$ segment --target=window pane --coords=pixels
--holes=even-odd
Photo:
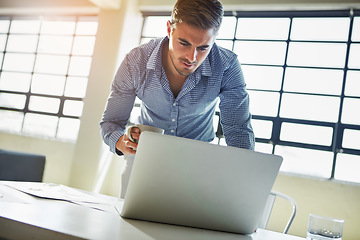
[[[29,33],[27,34],[35,33],[39,33],[40,25],[40,21],[38,20],[13,20],[11,24],[10,33]]]
[[[47,34],[66,35],[73,35],[75,30],[75,18],[73,18],[73,21],[58,21],[44,20],[42,23],[41,30],[41,34]]]
[[[287,141],[303,143],[322,145],[330,146],[332,142],[332,138],[333,130],[331,127],[328,127],[309,125],[283,122],[281,128],[280,140]]]
[[[236,18],[234,17],[224,16],[226,17],[223,17],[222,23],[218,33],[217,38],[222,39],[231,39],[231,41],[234,37],[234,33],[236,22]]]
[[[82,17],[84,18],[80,18],[81,21],[77,23],[76,28],[76,30],[75,34],[78,35],[96,35],[97,31],[98,23],[93,17],[92,19],[94,20],[86,20],[85,21],[86,17]]]
[[[349,18],[294,18],[292,23],[291,40],[309,40],[322,41],[320,40],[327,41],[347,41],[348,37],[349,28],[350,20]]]
[[[286,40],[288,37],[290,19],[288,18],[238,18],[238,22],[236,38],[241,39],[265,39]]]
[[[344,129],[343,139],[342,146],[342,147],[347,148],[357,149],[360,150],[360,130],[346,129]]]
[[[352,71],[348,70],[347,73],[345,91],[345,95],[348,96],[356,96],[360,97],[360,71]]]
[[[284,160],[281,166],[280,171],[290,173],[301,174],[325,178],[330,178],[331,174],[333,158],[333,153],[324,151],[315,150],[299,148],[282,146],[277,145],[275,148],[275,154],[282,156]]]
[[[26,97],[25,95],[15,94],[4,93],[0,93],[0,106],[2,107],[19,109],[23,109],[25,105]]]
[[[12,111],[0,110],[0,120],[1,118],[0,125],[0,129],[5,131],[16,132],[21,132],[22,125],[23,121],[24,114],[22,112]]]
[[[72,37],[70,36],[52,36],[50,35],[46,36],[46,35],[40,37],[39,45],[38,50],[39,53],[61,54],[70,54],[72,45]]]
[[[360,107],[360,99],[350,98],[344,98],[342,115],[341,122],[343,123],[360,125],[359,111]]]
[[[354,17],[353,24],[352,37],[352,41],[360,41],[360,17]]]
[[[334,43],[308,43],[294,42],[290,42],[288,55],[288,59],[287,64],[293,66],[304,66],[327,67],[335,67],[342,68],[344,67],[346,51],[346,44]]]
[[[91,57],[76,57],[72,56],[70,62],[69,71],[69,75],[82,76],[88,76],[90,71],[91,61],[92,61]]]
[[[6,53],[3,68],[3,70],[13,71],[28,72],[32,72],[35,58],[35,54],[28,54],[10,53]]]
[[[72,116],[81,116],[83,108],[83,102],[81,101],[66,100],[64,104],[63,114],[65,115]]]
[[[34,35],[10,35],[8,39],[7,48],[6,50],[9,52],[23,52],[34,53],[36,50],[38,38],[38,36]]]
[[[255,89],[272,90],[276,90],[276,91],[280,90],[281,86],[282,79],[283,69],[282,67],[272,67],[258,66],[242,65],[242,67],[248,90],[249,89]]]
[[[156,38],[150,38],[144,37],[146,38],[142,38],[140,42],[140,44],[141,44],[147,43],[151,40]]]
[[[85,97],[88,79],[83,77],[68,77],[67,80],[65,90],[64,96],[74,97],[78,97],[82,98]]]
[[[231,40],[217,40],[215,41],[217,45],[227,49],[232,50],[233,46],[233,41]]]
[[[162,37],[167,35],[167,21],[171,19],[169,15],[169,17],[165,16],[152,16],[150,17],[146,17],[144,23],[143,29],[142,36],[147,37]]]
[[[0,88],[1,90],[5,90],[23,92],[28,92],[30,87],[31,75],[31,74],[24,73],[6,72],[2,72],[0,76]]]
[[[286,42],[276,42],[254,41],[235,41],[234,52],[238,54],[239,61],[243,64],[245,63],[262,64],[279,65],[283,65],[284,63],[286,47]]]
[[[64,88],[65,82],[65,76],[48,75],[40,74],[34,74],[33,77],[31,89],[32,94],[33,93],[46,94],[59,96],[63,95]]]
[[[260,120],[256,119],[252,119],[251,122],[253,127],[254,133],[256,138],[261,138],[270,139],[271,137],[273,124],[272,121]]]
[[[2,53],[5,49],[5,47],[7,36],[3,34],[0,34],[0,50]]]
[[[273,146],[272,144],[262,143],[256,142],[255,147],[255,151],[258,151],[259,152],[271,154],[272,152]]]
[[[279,93],[270,92],[254,91],[249,91],[250,99],[251,99],[250,104],[250,110],[253,115],[273,116],[277,116],[279,99]]]
[[[29,134],[37,136],[50,137],[55,137],[56,129],[57,129],[58,117],[39,114],[26,113],[25,117],[24,122],[23,132]]]
[[[0,33],[7,33],[9,29],[9,27],[10,21],[8,20],[0,20]]]
[[[66,75],[69,62],[69,56],[60,56],[50,55],[38,54],[37,57],[35,67],[35,72],[42,73]]]
[[[344,154],[338,154],[337,157],[336,167],[335,174],[335,178],[341,180],[355,182],[360,183],[360,176],[359,172],[360,166],[360,156],[356,155]]]
[[[349,59],[348,66],[349,68],[353,68],[360,69],[360,44],[351,44],[350,47]]]
[[[32,96],[30,97],[29,108],[30,110],[44,112],[54,113],[58,113],[59,109],[60,101],[61,100],[56,98],[40,97],[36,96]]]
[[[343,78],[343,71],[341,70],[320,69],[298,68],[294,68],[288,67],[286,70],[285,75],[284,90],[287,91],[309,93],[316,93],[329,94],[340,95],[341,93]]]
[[[59,124],[57,134],[57,138],[63,139],[66,140],[74,141],[77,139],[78,133],[80,126],[80,121],[79,119],[61,118],[60,117]]]
[[[93,53],[95,42],[95,37],[87,37],[82,36],[84,37],[75,37],[72,52],[73,55],[84,55],[91,56]]]
[[[329,97],[308,95],[298,94],[292,94],[284,93],[283,95],[280,114],[282,118],[283,117],[299,119],[311,120],[329,122],[337,122],[338,118],[338,114],[340,101],[340,98],[336,97]]]

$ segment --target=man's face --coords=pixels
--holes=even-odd
[[[171,63],[167,62],[169,67],[173,66],[177,73],[183,76],[187,76],[194,72],[203,62],[209,53],[214,42],[215,41],[216,33],[214,29],[210,29],[206,30],[199,28],[193,26],[183,22],[181,23],[177,23],[174,29],[170,27],[170,22],[168,22],[167,26],[169,41],[169,56]]]

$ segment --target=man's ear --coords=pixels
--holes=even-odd
[[[167,32],[169,39],[170,37],[170,33],[171,35],[172,28],[170,20],[168,20],[167,23]]]

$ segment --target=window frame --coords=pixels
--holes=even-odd
[[[284,146],[325,151],[333,153],[332,166],[330,180],[334,180],[336,167],[337,157],[339,153],[343,154],[360,155],[360,150],[356,149],[346,148],[342,146],[344,133],[345,130],[355,130],[360,131],[360,125],[343,123],[341,121],[345,98],[349,98],[360,99],[360,96],[346,96],[345,92],[347,75],[348,71],[360,71],[360,69],[350,68],[348,67],[350,48],[351,44],[356,43],[360,43],[360,41],[351,41],[354,19],[356,17],[360,17],[360,10],[356,9],[345,9],[341,10],[321,10],[311,11],[307,10],[301,11],[225,11],[223,16],[229,16],[239,18],[276,18],[283,17],[290,18],[290,22],[288,36],[286,40],[286,51],[284,64],[280,65],[268,65],[273,66],[281,67],[283,71],[280,90],[270,90],[248,89],[252,91],[273,92],[280,94],[278,106],[277,115],[275,116],[252,115],[252,119],[272,121],[272,132],[270,138],[262,138],[256,137],[256,143],[272,144],[272,154],[274,154],[276,146]],[[340,98],[340,104],[338,112],[338,118],[336,122],[329,122],[280,117],[280,110],[283,97],[285,93],[298,94],[302,94],[315,96],[336,97]],[[314,67],[288,66],[287,63],[289,45],[292,41],[293,42],[346,43],[346,55],[344,68],[334,67]],[[343,71],[341,92],[339,95],[319,93],[288,92],[284,90],[285,74],[287,67],[322,69],[330,70],[333,69]],[[319,18],[329,17],[333,18],[340,17],[345,17],[350,19],[348,36],[346,41],[316,41],[318,40],[307,41],[291,40],[290,36],[291,32],[292,22],[294,18],[308,18],[310,17],[314,18],[321,17]],[[283,123],[302,124],[313,126],[320,126],[332,128],[333,132],[330,146],[280,140],[281,127]],[[171,12],[143,12],[143,28],[147,17],[154,16],[162,16],[170,18]],[[220,122],[218,120],[218,127],[216,131],[216,135],[219,145],[223,135]],[[234,50],[235,42],[240,40],[236,38],[236,32],[238,21],[236,21],[234,36],[232,40],[232,50]],[[242,65],[267,66],[262,64],[242,64]],[[142,39],[152,37],[140,35],[140,44]],[[213,117],[220,118],[218,110]],[[247,39],[245,40],[262,41],[257,39]],[[281,40],[265,40],[268,41],[283,41]],[[217,40],[230,40],[218,38]],[[138,102],[135,106],[139,107]]]
[[[78,133],[71,139],[58,136],[58,131],[61,118],[70,119],[75,119],[79,120],[79,127],[81,123],[80,119],[82,114],[78,115],[72,115],[64,113],[65,105],[66,101],[76,101],[84,103],[85,96],[82,97],[66,96],[65,89],[69,77],[79,77],[88,79],[89,75],[85,76],[81,75],[77,75],[69,73],[72,57],[90,57],[92,62],[93,52],[91,55],[73,54],[74,45],[77,37],[94,37],[96,40],[97,34],[97,29],[94,35],[81,34],[75,33],[79,23],[85,22],[88,17],[90,20],[98,23],[98,15],[96,14],[71,15],[65,14],[66,15],[59,14],[52,16],[41,16],[33,15],[35,16],[9,15],[0,15],[0,20],[6,20],[10,22],[6,33],[1,33],[2,35],[6,35],[6,39],[4,47],[4,51],[1,51],[2,57],[0,67],[0,79],[3,72],[30,74],[29,90],[25,92],[21,91],[0,89],[0,93],[21,95],[26,97],[25,103],[23,109],[0,106],[0,110],[23,113],[23,116],[21,130],[18,132],[9,131],[12,133],[23,135],[29,135],[33,137],[43,137],[42,135],[38,135],[31,133],[24,133],[24,123],[26,114],[33,114],[57,117],[57,123],[54,137],[49,137],[51,138],[68,142],[73,142],[77,140]],[[31,85],[35,74],[63,77],[65,78],[63,93],[60,95],[41,93],[35,93],[31,91]],[[64,56],[68,57],[67,64],[66,74],[37,72],[35,69],[37,56],[39,55],[52,56]],[[71,47],[69,53],[41,53],[38,48],[41,36],[67,36],[71,37]],[[34,54],[34,61],[31,72],[15,71],[4,70],[3,67],[4,66],[6,53]],[[8,42],[10,35],[18,35],[16,34],[25,35],[37,35],[36,49],[34,52],[24,53],[23,52],[7,51]],[[68,21],[67,19],[74,19],[70,20],[75,23],[74,32],[70,35],[54,34],[42,33],[40,32],[43,21],[52,21],[63,20]],[[31,97],[44,97],[59,100],[59,107],[57,112],[50,112],[35,110],[31,110],[29,107]],[[40,21],[39,32],[29,34],[23,33],[11,33],[10,31],[12,22],[18,20],[35,20]]]

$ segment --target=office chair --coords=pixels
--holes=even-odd
[[[45,163],[46,157],[42,155],[10,151],[4,150],[0,150],[0,180],[11,181],[17,181],[38,182],[42,182]]]
[[[268,222],[269,221],[273,206],[277,197],[280,197],[288,201],[292,206],[292,212],[286,226],[285,227],[283,233],[286,235],[296,215],[297,209],[297,205],[294,199],[282,193],[274,191],[273,190],[270,194],[266,203],[265,209],[259,223],[258,227],[264,229],[266,229]]]

